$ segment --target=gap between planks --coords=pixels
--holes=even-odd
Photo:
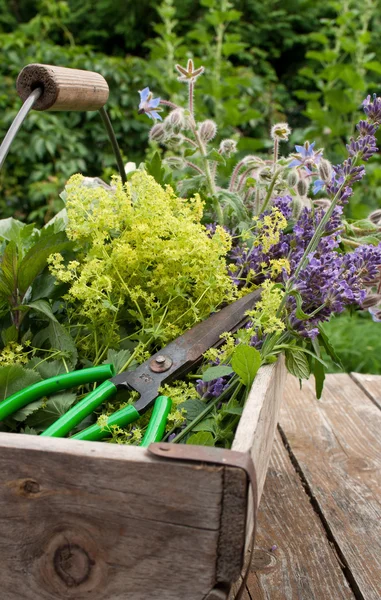
[[[298,382],[290,377],[286,389],[286,396],[280,420],[285,440],[322,520],[330,537],[334,542],[347,577],[358,600],[378,600],[381,596],[381,539],[380,520],[381,514],[380,481],[376,476],[381,468],[381,441],[379,435],[381,427],[381,414],[373,402],[376,392],[381,395],[381,377],[372,379],[373,391],[365,393],[363,380],[361,386],[346,374],[328,375],[322,400],[316,401],[312,382],[304,383],[302,391],[298,389]]]

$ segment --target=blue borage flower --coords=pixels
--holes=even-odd
[[[305,170],[308,174],[312,173],[312,169],[317,167],[321,159],[323,153],[322,149],[316,151],[314,150],[315,142],[310,144],[307,140],[302,146],[296,145],[295,148],[297,154],[292,154],[293,160],[289,163],[288,167],[291,168],[296,167],[303,166]]]
[[[158,108],[160,103],[161,98],[153,98],[153,95],[148,86],[141,91],[139,91],[140,97],[140,101],[138,113],[141,114],[146,114],[150,118],[154,120],[162,120],[162,118],[159,114],[160,108]]]

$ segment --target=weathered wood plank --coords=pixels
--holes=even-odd
[[[297,379],[289,379],[285,394],[285,401],[281,411],[281,427],[296,461],[324,519],[329,532],[336,542],[341,559],[347,567],[352,587],[357,597],[366,600],[379,600],[381,596],[381,468],[381,412],[347,374],[328,375],[322,400],[316,400],[312,380],[304,384],[301,392]]]
[[[381,409],[381,376],[377,375],[372,375],[356,373],[351,373],[351,377],[376,405]]]
[[[258,516],[258,529],[255,552],[248,581],[248,599],[263,600],[267,599],[276,600],[354,600],[354,595],[350,589],[334,552],[329,543],[324,529],[312,506],[279,435],[277,434],[272,453]],[[273,552],[269,551],[274,544],[278,548]]]
[[[280,358],[275,364],[262,367],[259,371],[246,403],[243,415],[240,421],[232,447],[233,451],[250,452],[256,469],[258,489],[258,504],[260,500],[268,466],[282,399],[286,373],[283,358]]]
[[[8,600],[45,600],[87,597],[90,592],[93,600],[114,599],[149,600],[201,600],[214,585],[216,564],[216,552],[220,523],[223,467],[209,467],[151,459],[142,448],[120,447],[104,444],[9,434],[0,434],[0,564],[2,596]]]

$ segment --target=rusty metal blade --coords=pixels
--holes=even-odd
[[[110,379],[118,389],[126,389],[138,391],[141,397],[135,404],[135,408],[140,412],[144,412],[152,403],[158,394],[158,390],[160,386],[182,376],[192,368],[202,357],[207,350],[218,342],[222,333],[236,329],[243,320],[247,310],[251,309],[260,296],[260,290],[256,290],[222,309],[204,321],[198,324],[169,344],[133,371],[122,373]],[[165,370],[157,372],[161,368]]]

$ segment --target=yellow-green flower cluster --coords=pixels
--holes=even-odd
[[[102,187],[84,187],[81,175],[72,176],[67,186],[68,237],[77,243],[82,250],[76,260],[65,266],[60,254],[51,258],[51,271],[59,281],[70,282],[70,287],[66,297],[73,320],[87,325],[87,335],[77,339],[77,344],[90,360],[100,355],[99,348],[105,340],[114,347],[118,346],[120,325],[129,330],[140,330],[142,339],[165,344],[199,321],[205,318],[223,302],[233,300],[233,286],[227,271],[225,257],[231,246],[230,236],[219,226],[211,238],[201,223],[203,205],[198,195],[191,199],[178,198],[169,185],[165,189],[144,171],[137,171],[124,187],[116,178],[110,191]]]
[[[29,352],[24,350],[23,346],[15,342],[10,342],[0,351],[0,366],[15,365],[19,365],[26,364],[29,360]]]
[[[280,332],[285,329],[285,325],[281,318],[277,315],[280,306],[284,296],[284,292],[272,282],[269,280],[265,280],[262,285],[262,292],[260,301],[257,302],[253,310],[251,310],[246,313],[252,322],[252,329],[254,333],[268,334],[276,332]]]
[[[261,246],[264,254],[268,253],[271,247],[279,243],[281,232],[287,227],[287,220],[279,209],[273,206],[270,214],[263,216],[260,221],[257,216],[253,219],[256,223],[256,239],[254,243],[255,246]]]

